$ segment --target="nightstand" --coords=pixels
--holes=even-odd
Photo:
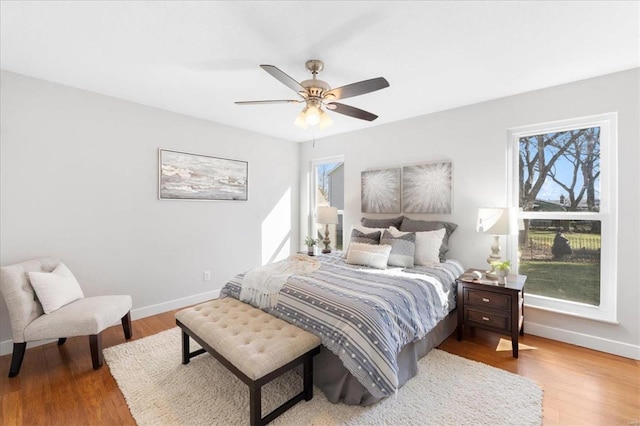
[[[518,358],[518,335],[524,335],[524,288],[527,277],[523,275],[509,275],[506,279],[506,284],[500,284],[496,281],[485,280],[484,273],[482,279],[476,280],[467,279],[469,273],[476,270],[470,269],[457,279],[457,308],[458,312],[457,333],[457,340],[462,341],[463,327],[475,327],[511,336],[513,357]]]

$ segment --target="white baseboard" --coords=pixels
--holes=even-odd
[[[131,311],[132,320],[135,320],[166,312],[172,310],[218,298],[220,294],[220,289],[219,289],[208,292],[202,293],[149,306],[135,309]]]
[[[525,322],[524,328],[526,334],[530,334],[575,345],[636,360],[640,360],[640,346],[634,345],[585,334],[529,322]]]
[[[177,309],[220,297],[220,289],[212,291],[190,296],[136,309],[132,309],[131,314],[132,320],[135,320]],[[13,340],[0,341],[0,356],[3,355],[11,354],[13,350]],[[57,339],[52,339],[33,342],[29,342],[27,348],[35,347],[57,341]]]

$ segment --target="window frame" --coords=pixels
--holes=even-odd
[[[600,305],[596,306],[527,293],[525,300],[525,306],[563,314],[617,324],[617,211],[618,205],[617,164],[617,112],[536,124],[507,129],[507,174],[508,206],[519,208],[519,140],[523,137],[590,127],[600,127],[600,212],[518,212],[521,219],[599,220],[601,224],[601,248]],[[518,235],[508,237],[508,255],[514,265],[519,266],[518,249]]]
[[[318,183],[318,179],[316,170],[317,166],[330,163],[344,163],[344,155],[334,155],[336,156],[325,157],[311,160],[310,165],[310,174],[311,176],[309,190],[309,208],[308,223],[309,235],[314,236],[318,234],[318,225],[316,221],[317,215],[317,205],[316,192]],[[338,216],[342,216],[343,220],[343,229],[344,227],[344,209],[338,209]],[[343,236],[343,248],[344,246],[344,234]],[[321,234],[324,234],[323,229]]]

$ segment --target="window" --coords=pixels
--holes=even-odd
[[[343,250],[343,227],[344,205],[344,163],[342,157],[333,157],[327,159],[317,160],[312,162],[312,190],[310,198],[311,233],[321,240],[324,238],[325,230],[325,225],[316,223],[315,219],[318,206],[332,206],[338,209],[338,225],[329,225],[329,238],[331,241],[330,247],[335,250]],[[325,247],[320,242],[319,247]]]
[[[517,264],[518,272],[527,276],[527,305],[549,310],[610,322],[616,322],[616,213],[617,203],[616,166],[616,113],[511,129],[508,137],[509,143],[510,205],[520,207],[520,229],[517,244],[510,244],[510,258]]]

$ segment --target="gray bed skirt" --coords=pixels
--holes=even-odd
[[[338,357],[322,345],[321,351],[314,359],[314,385],[321,389],[329,401],[333,403],[341,402],[348,405],[369,405],[377,402],[381,399],[372,396],[366,389],[344,366]],[[398,355],[400,387],[405,384],[408,380],[417,374],[417,362],[432,349],[438,346],[449,336],[454,332],[457,324],[456,310],[455,309],[421,340],[407,344]]]

